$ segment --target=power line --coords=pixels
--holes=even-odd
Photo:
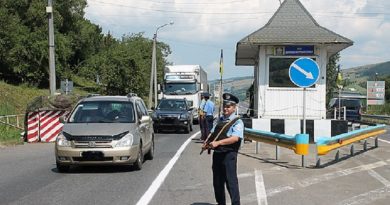
[[[253,15],[268,14],[272,14],[275,12],[255,11],[257,12],[252,11],[244,12],[206,12],[192,11],[170,10],[148,8],[145,8],[141,7],[115,3],[110,3],[102,1],[96,0],[92,0],[95,2],[99,4],[108,5],[119,7],[124,7],[142,10],[151,11],[155,11],[165,13],[189,14],[202,15],[206,14],[207,15]],[[312,12],[310,13],[318,15],[325,14],[338,14],[357,15],[386,15],[390,15],[390,13],[388,12],[363,12],[345,13],[334,11],[336,12]],[[344,15],[334,15],[331,17],[344,17],[349,18]]]
[[[148,0],[143,2],[151,3],[150,2],[154,3],[163,4],[168,4],[185,5],[213,5],[228,4],[241,3],[247,1],[251,1],[249,0],[236,0],[228,1],[210,2],[195,2],[197,3],[190,2],[192,3],[187,2],[183,2],[165,1],[160,1]],[[93,1],[95,0],[91,0]],[[140,0],[136,0],[138,1]]]
[[[94,0],[94,2],[101,4],[115,6],[119,7],[123,7],[137,9],[149,11],[154,11],[168,13],[190,14],[201,15],[205,14],[216,15],[255,15],[267,13],[274,13],[272,12],[257,12],[252,11],[248,12],[204,12],[190,11],[170,10],[157,9],[149,8],[145,8],[141,7],[133,6],[122,4],[113,3],[109,3],[97,0]]]

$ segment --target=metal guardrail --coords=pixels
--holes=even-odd
[[[253,140],[253,141],[266,143],[269,144],[276,145],[276,161],[278,158],[278,146],[293,150],[295,153],[302,156],[302,167],[306,166],[305,165],[304,159],[304,155],[307,155],[309,152],[309,135],[307,134],[297,134],[293,136],[265,131],[252,129],[250,128],[245,128],[244,133],[245,139]],[[257,147],[258,147],[256,142],[256,154],[257,152]]]
[[[386,124],[390,125],[390,116],[386,115],[376,115],[362,114],[361,117],[362,115],[362,120],[365,121],[373,122],[375,123]]]
[[[6,115],[0,116],[0,124],[2,124],[13,127],[17,129],[24,130],[23,124],[24,120],[24,114],[19,114],[17,115]]]
[[[382,134],[386,132],[386,125],[378,125],[374,126],[369,126],[369,127],[357,130],[331,137],[332,138],[326,137],[318,137],[316,142],[317,148],[317,159],[316,166],[319,167],[320,165],[320,158],[319,156],[328,154],[331,151],[351,144],[351,149],[350,151],[351,155],[354,155],[354,150],[353,143],[358,141],[365,140],[364,145],[364,150],[367,150],[367,138],[375,137],[375,147],[378,147],[378,135]],[[336,156],[336,160],[340,159],[339,158],[339,150],[337,150]]]
[[[376,115],[362,114],[362,117],[365,117],[377,119],[390,119],[390,116],[386,115]]]

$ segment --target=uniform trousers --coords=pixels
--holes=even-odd
[[[203,116],[199,116],[199,123],[201,131],[201,140],[206,140],[207,137],[209,132],[208,133],[208,129],[206,119],[204,115]]]
[[[210,133],[213,127],[213,122],[214,120],[213,115],[208,115],[205,117],[207,130],[207,135]]]
[[[226,205],[225,188],[225,183],[231,199],[232,205],[240,205],[240,198],[238,181],[237,174],[237,152],[232,151],[230,152],[222,152],[214,151],[213,156],[212,171],[213,169],[213,182],[215,197],[218,205]]]

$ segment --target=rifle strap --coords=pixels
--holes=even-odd
[[[222,128],[218,133],[217,135],[212,142],[216,141],[220,136],[222,133],[227,131],[227,129],[229,129],[231,125],[232,125],[239,119],[241,118],[239,117],[237,117],[235,118],[229,122],[225,124]]]

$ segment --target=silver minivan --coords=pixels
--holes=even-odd
[[[142,99],[133,94],[126,96],[95,96],[82,99],[75,107],[67,119],[60,119],[64,124],[62,131],[57,137],[55,144],[55,154],[57,169],[60,172],[67,172],[71,165],[131,165],[137,170],[141,170],[144,159],[153,159],[154,155],[154,141],[153,122]]]

